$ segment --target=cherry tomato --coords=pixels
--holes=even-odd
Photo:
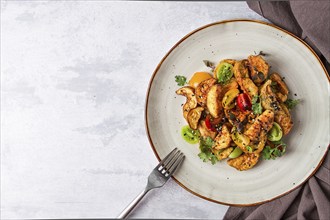
[[[189,85],[195,88],[203,81],[207,79],[212,78],[212,75],[208,74],[210,73],[204,72],[196,72],[192,77],[189,82]]]
[[[207,115],[205,119],[205,124],[208,129],[215,132],[217,131],[217,127],[221,122],[221,118],[214,118],[210,115]]]
[[[205,120],[205,124],[208,129],[215,132],[217,130],[212,126],[211,121],[209,115],[208,115]]]
[[[252,106],[251,102],[247,94],[243,93],[241,94],[239,94],[237,98],[237,105],[240,109],[240,110],[244,112],[244,111],[251,110]]]

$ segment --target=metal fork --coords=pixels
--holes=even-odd
[[[147,186],[121,213],[121,214],[117,217],[122,219],[127,217],[128,215],[142,199],[151,189],[162,187],[172,175],[181,164],[185,158],[184,154],[175,148],[174,150],[173,150],[162,160],[160,162],[153,170],[150,174],[148,178]]]

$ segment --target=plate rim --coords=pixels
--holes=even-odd
[[[323,69],[324,73],[327,77],[329,84],[330,80],[329,74],[327,71],[321,60],[314,50],[308,44],[298,37],[292,33],[284,29],[273,24],[258,20],[250,19],[229,19],[210,23],[202,26],[188,33],[172,46],[168,52],[164,56],[158,64],[155,69],[150,79],[148,86],[145,103],[145,112],[144,116],[145,120],[145,127],[148,139],[151,147],[158,161],[162,161],[158,154],[154,145],[149,131],[148,120],[148,105],[151,86],[156,75],[162,64],[173,51],[177,47],[190,36],[202,30],[212,26],[235,22],[246,22],[255,23],[263,25],[269,26],[287,34],[297,40],[308,49],[314,56],[316,58]],[[229,206],[242,207],[246,207],[258,205],[263,204],[269,202],[286,195],[300,187],[308,181],[316,172],[318,170],[325,159],[330,147],[330,143],[329,142],[327,149],[322,157],[320,161],[311,174],[304,180],[299,184],[291,189],[281,194],[270,199],[265,200],[260,202],[243,204],[236,204],[228,203],[209,198],[191,190],[179,181],[172,175],[172,179],[180,186],[184,189],[192,194],[208,201],[220,204]]]

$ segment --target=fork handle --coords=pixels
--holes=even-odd
[[[145,189],[123,210],[118,217],[120,219],[125,219],[129,214],[142,199],[147,193],[150,190]]]

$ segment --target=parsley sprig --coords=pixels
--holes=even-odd
[[[299,99],[293,100],[295,99],[287,99],[284,103],[287,107],[287,108],[291,110],[292,109],[302,101]]]
[[[281,140],[276,142],[272,142],[275,146],[273,148],[267,145],[263,150],[262,153],[262,157],[264,160],[268,160],[272,159],[274,160],[278,157],[280,157],[284,155],[286,151],[286,147],[287,145]]]
[[[184,86],[187,82],[187,80],[185,76],[176,75],[175,77],[175,81],[176,81],[178,86]]]
[[[203,161],[204,162],[211,161],[212,165],[214,165],[218,160],[216,156],[212,153],[212,147],[214,143],[214,141],[209,137],[205,138],[201,138],[200,141],[200,151],[201,151],[198,155]]]
[[[253,113],[257,115],[257,114],[261,114],[262,112],[262,110],[261,101],[258,102],[259,97],[260,96],[257,95],[253,96],[252,101],[252,107]]]

